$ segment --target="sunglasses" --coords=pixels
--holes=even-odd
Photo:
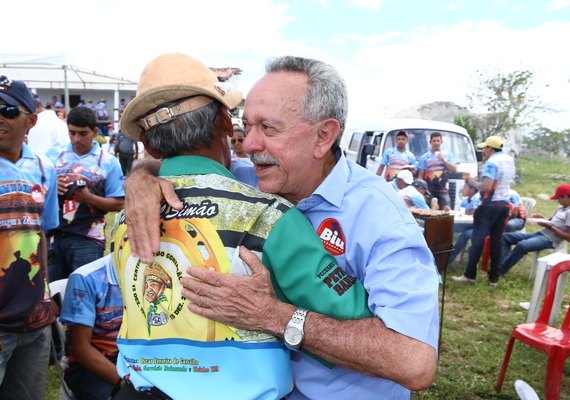
[[[8,119],[15,119],[19,117],[21,113],[26,114],[31,114],[28,112],[24,111],[20,109],[16,106],[6,105],[0,105],[0,115],[5,118]]]
[[[242,138],[237,138],[239,139],[232,138],[231,141],[232,144],[235,144],[236,142],[236,141],[240,143],[243,143],[244,139]]]

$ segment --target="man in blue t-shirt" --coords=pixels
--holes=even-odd
[[[51,334],[50,324],[54,321],[47,282],[47,260],[45,231],[57,227],[57,183],[53,165],[44,155],[34,153],[24,142],[25,135],[37,122],[34,99],[24,82],[10,79],[0,75],[0,123],[2,127],[0,153],[0,190],[2,197],[0,204],[0,399],[36,400],[43,398],[47,380]]]
[[[67,384],[77,399],[107,400],[119,388],[121,380],[117,372],[116,363],[118,352],[116,341],[122,321],[123,303],[112,253],[81,267],[73,272],[68,279],[60,317],[60,321],[67,325],[68,344],[67,349],[67,365],[64,376]]]
[[[86,107],[76,107],[70,111],[67,121],[71,143],[51,148],[46,154],[54,163],[58,180],[58,194],[61,207],[58,228],[49,233],[53,236],[54,259],[50,260],[49,269],[50,282],[65,278],[74,270],[103,256],[105,245],[105,215],[111,211],[120,211],[124,204],[123,176],[118,160],[100,147],[94,140],[98,134],[97,123],[94,111]]]
[[[450,201],[448,183],[448,173],[456,173],[458,165],[454,156],[451,152],[445,152],[440,149],[443,143],[442,134],[439,132],[433,132],[430,136],[430,142],[431,150],[421,156],[418,165],[418,178],[426,181],[428,185],[429,190],[435,198],[437,198],[440,209],[444,209],[444,207],[450,205]]]
[[[400,170],[408,170],[413,173],[417,165],[417,161],[413,153],[407,149],[408,141],[408,134],[403,130],[401,130],[396,133],[395,141],[396,139],[396,146],[390,148],[385,151],[380,164],[376,173],[377,175],[382,176],[388,181],[393,180]]]

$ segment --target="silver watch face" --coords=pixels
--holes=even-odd
[[[295,347],[299,346],[302,340],[304,335],[303,334],[299,329],[295,327],[290,326],[285,329],[284,334],[284,338],[287,343],[291,346]]]

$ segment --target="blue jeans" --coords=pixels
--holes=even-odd
[[[449,205],[450,205],[450,196],[448,192],[440,192],[438,193],[432,192],[433,196],[434,197],[438,199],[438,203],[440,210],[444,208],[444,206]]]
[[[513,232],[504,234],[502,239],[503,253],[504,255],[501,267],[499,273],[504,276],[524,255],[530,252],[551,248],[554,248],[552,241],[546,236],[539,232],[531,233],[524,233]],[[515,245],[514,249],[510,251],[511,245]]]
[[[115,383],[111,383],[97,376],[79,364],[74,364],[66,370],[64,379],[76,398],[83,400],[107,400],[115,387]],[[115,364],[116,360],[110,360]]]
[[[16,332],[0,331],[0,342],[3,347],[0,351],[0,399],[37,400],[44,399],[48,373],[51,338],[51,325],[39,329],[27,332]]]
[[[57,280],[67,278],[74,271],[82,266],[100,258],[104,256],[104,245],[85,237],[77,235],[58,232],[54,236],[53,246],[54,254],[54,259],[48,261],[48,267],[49,281],[53,282]]]
[[[523,229],[525,225],[525,220],[524,220],[520,218],[512,218],[511,220],[510,218],[506,225],[505,232],[512,232],[519,231]]]
[[[477,272],[477,265],[481,257],[486,236],[490,236],[490,257],[491,261],[488,273],[490,281],[496,282],[499,275],[499,269],[501,261],[501,238],[509,212],[508,204],[504,202],[505,206],[498,206],[482,205],[477,208],[474,215],[474,224],[469,253],[469,258],[465,273],[466,278],[475,279]]]
[[[463,224],[461,225],[454,226],[454,230],[457,232],[461,232],[454,245],[454,247],[449,259],[448,264],[449,266],[465,248],[469,240],[471,239],[473,231],[473,224]]]

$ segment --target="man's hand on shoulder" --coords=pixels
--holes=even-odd
[[[159,250],[160,240],[160,212],[161,202],[166,199],[169,205],[176,209],[182,209],[182,204],[178,198],[171,183],[156,176],[160,167],[160,160],[150,160],[143,162],[142,159],[125,180],[125,215],[128,228],[130,245],[133,253],[141,258],[145,262],[152,262],[154,253]]]

